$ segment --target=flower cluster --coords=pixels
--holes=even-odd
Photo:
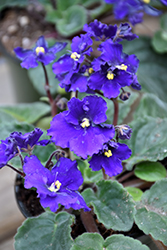
[[[83,30],[87,33],[79,37],[74,37],[71,46],[72,51],[58,59],[53,65],[53,71],[60,82],[60,86],[68,92],[71,91],[75,91],[93,93],[99,91],[103,92],[103,95],[108,98],[114,98],[118,96],[120,92],[120,90],[127,86],[131,86],[136,89],[140,90],[141,87],[137,80],[136,73],[139,65],[139,61],[135,55],[128,55],[123,52],[123,47],[119,42],[124,39],[128,40],[130,41],[138,37],[131,32],[131,27],[126,23],[119,26],[103,24],[95,19],[94,22],[85,25]],[[96,48],[92,46],[94,40],[100,40],[100,45]],[[91,60],[93,54],[97,52],[101,54]]]
[[[160,15],[161,13],[161,12],[150,5],[150,0],[109,0],[105,0],[106,3],[111,4],[113,5],[113,9],[114,13],[116,19],[123,19],[126,17],[128,18],[129,22],[133,24],[134,25],[142,22],[142,20],[144,12],[149,15],[156,16]],[[160,0],[162,4],[167,5],[167,1],[165,0]]]
[[[141,87],[136,76],[139,61],[135,55],[128,55],[123,52],[123,46],[119,43],[124,39],[130,41],[138,37],[132,33],[129,23],[120,24],[120,26],[104,24],[96,20],[93,22],[85,25],[83,29],[85,33],[72,39],[71,50],[54,62],[52,68],[62,88],[69,92],[75,92],[73,97],[63,105],[59,101],[64,99],[59,98],[56,104],[51,96],[47,76],[46,79],[46,87],[49,100],[52,108],[67,106],[67,110],[54,115],[47,133],[50,139],[38,141],[43,132],[37,128],[32,132],[22,135],[22,133],[14,132],[5,140],[0,145],[1,152],[0,157],[1,167],[7,164],[9,166],[8,161],[19,154],[22,161],[24,184],[26,188],[36,188],[41,203],[44,208],[48,207],[54,212],[58,209],[60,204],[66,208],[90,210],[78,190],[84,181],[80,171],[77,167],[76,157],[89,162],[89,167],[94,171],[99,171],[101,168],[105,174],[111,177],[117,175],[122,172],[122,161],[128,159],[131,155],[131,151],[126,144],[120,143],[119,139],[123,140],[130,139],[132,131],[127,124],[117,125],[118,111],[115,109],[113,124],[107,124],[107,103],[104,97],[109,98],[117,107],[118,103],[117,98],[119,97],[125,101],[130,97],[130,93],[125,91],[124,87],[131,87],[140,91]],[[40,63],[42,63],[45,75],[47,74],[45,65],[52,62],[56,57],[55,53],[63,49],[67,45],[64,43],[57,43],[49,49],[44,37],[40,37],[32,50],[25,50],[21,48],[16,48],[15,53],[22,61],[21,66],[26,68],[35,67]],[[58,147],[57,151],[51,152],[50,156],[46,163],[41,163],[37,156],[32,153],[32,150],[35,145],[40,145],[44,147],[51,142]],[[78,92],[83,92],[90,94],[81,99],[78,98]],[[23,152],[29,153],[24,157],[20,154]],[[55,110],[52,114],[56,114]],[[72,150],[74,154],[70,154]],[[70,160],[71,155],[73,160]]]
[[[51,140],[43,140],[39,141],[39,140],[43,133],[41,129],[37,128],[36,128],[31,132],[27,133],[23,135],[21,132],[15,132],[11,133],[9,137],[8,136],[5,140],[1,140],[0,149],[0,168],[4,167],[10,160],[16,156],[21,152],[26,152],[30,154],[31,154],[34,147],[36,145],[44,146],[51,142],[49,141]]]

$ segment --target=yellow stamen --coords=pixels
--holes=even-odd
[[[88,72],[90,73],[88,74],[92,74],[94,70],[92,69],[94,68],[89,68]]]
[[[89,119],[85,118],[84,117],[81,124],[82,128],[89,127],[90,125]]]
[[[123,64],[121,64],[121,70],[125,70],[126,72],[127,68],[127,65]]]
[[[150,2],[150,0],[143,0],[144,3],[149,4]]]
[[[57,179],[57,181],[52,183],[50,187],[48,189],[52,192],[57,192],[60,188],[61,184],[62,185]]]
[[[108,157],[112,156],[112,154],[111,150],[107,150],[109,151],[104,152],[104,155]]]
[[[107,78],[110,80],[113,80],[114,79],[114,75],[110,70],[107,74]]]
[[[127,68],[127,65],[124,64],[118,65],[115,67],[121,70],[125,70],[126,72]]]
[[[71,58],[75,60],[76,62],[80,57],[80,56],[77,52],[73,52],[71,55]]]
[[[45,53],[45,49],[42,47],[37,47],[36,50],[35,50],[37,55],[39,55],[39,53]]]

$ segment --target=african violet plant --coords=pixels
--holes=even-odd
[[[0,143],[0,168],[9,167],[22,176],[25,188],[30,189],[35,189],[45,212],[36,217],[27,218],[15,236],[15,249],[61,249],[66,250],[94,249],[98,250],[105,249],[150,249],[135,238],[135,229],[148,235],[161,244],[167,245],[166,233],[167,227],[166,192],[167,188],[166,169],[158,160],[162,160],[167,156],[166,131],[167,121],[164,114],[166,102],[151,94],[143,94],[138,110],[134,113],[135,120],[129,125],[122,122],[128,114],[131,106],[139,96],[137,92],[141,90],[137,74],[142,81],[139,60],[135,54],[124,52],[123,48],[130,51],[136,46],[137,35],[133,34],[129,23],[122,23],[118,25],[107,25],[96,20],[88,24],[84,25],[83,34],[73,37],[71,45],[71,49],[55,61],[56,53],[64,49],[68,43],[58,42],[50,48],[42,35],[38,40],[34,48],[29,51],[19,47],[15,49],[16,56],[22,61],[21,66],[27,69],[39,67],[38,63],[42,65],[45,78],[45,89],[51,109],[52,119],[47,134],[42,129],[25,124],[15,125],[17,131],[8,134]],[[146,5],[148,1],[128,1],[107,1],[113,4],[118,18],[119,12],[122,17],[128,15],[129,21],[133,11],[133,19],[139,19],[143,10],[157,11]],[[64,97],[58,96],[54,99],[51,93],[46,66],[53,62],[52,69],[62,88],[71,93],[71,97],[69,101]],[[154,68],[157,57],[153,56],[149,51]],[[143,40],[139,48],[143,46],[147,40]],[[148,106],[150,102],[154,102],[153,108]],[[128,179],[135,175],[138,179]],[[6,128],[11,126],[6,122]],[[75,227],[79,222],[79,228]],[[20,162],[14,160],[18,158]],[[135,165],[135,170],[131,171]]]

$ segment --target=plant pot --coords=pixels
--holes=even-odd
[[[30,189],[25,189],[23,183],[24,180],[23,179],[18,173],[16,176],[14,188],[16,200],[19,208],[21,212],[25,218],[39,215],[45,211],[41,205],[39,201],[39,198],[37,198],[37,194],[35,190]]]

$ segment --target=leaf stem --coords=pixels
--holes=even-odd
[[[95,232],[100,234],[100,233],[98,229],[92,214],[90,210],[90,212],[85,212],[82,210],[81,209],[80,217],[85,228],[87,232],[93,232],[93,233]]]
[[[10,167],[10,168],[19,174],[23,177],[25,177],[25,173],[17,169],[11,165],[10,164],[6,164],[6,166]]]
[[[114,112],[113,125],[116,126],[118,122],[118,119],[119,107],[117,99],[112,99],[114,106]]]
[[[41,62],[44,71],[45,81],[45,88],[47,96],[48,97],[51,108],[51,113],[53,117],[57,114],[57,107],[55,102],[51,94],[50,89],[48,77],[45,65],[42,63]]]

